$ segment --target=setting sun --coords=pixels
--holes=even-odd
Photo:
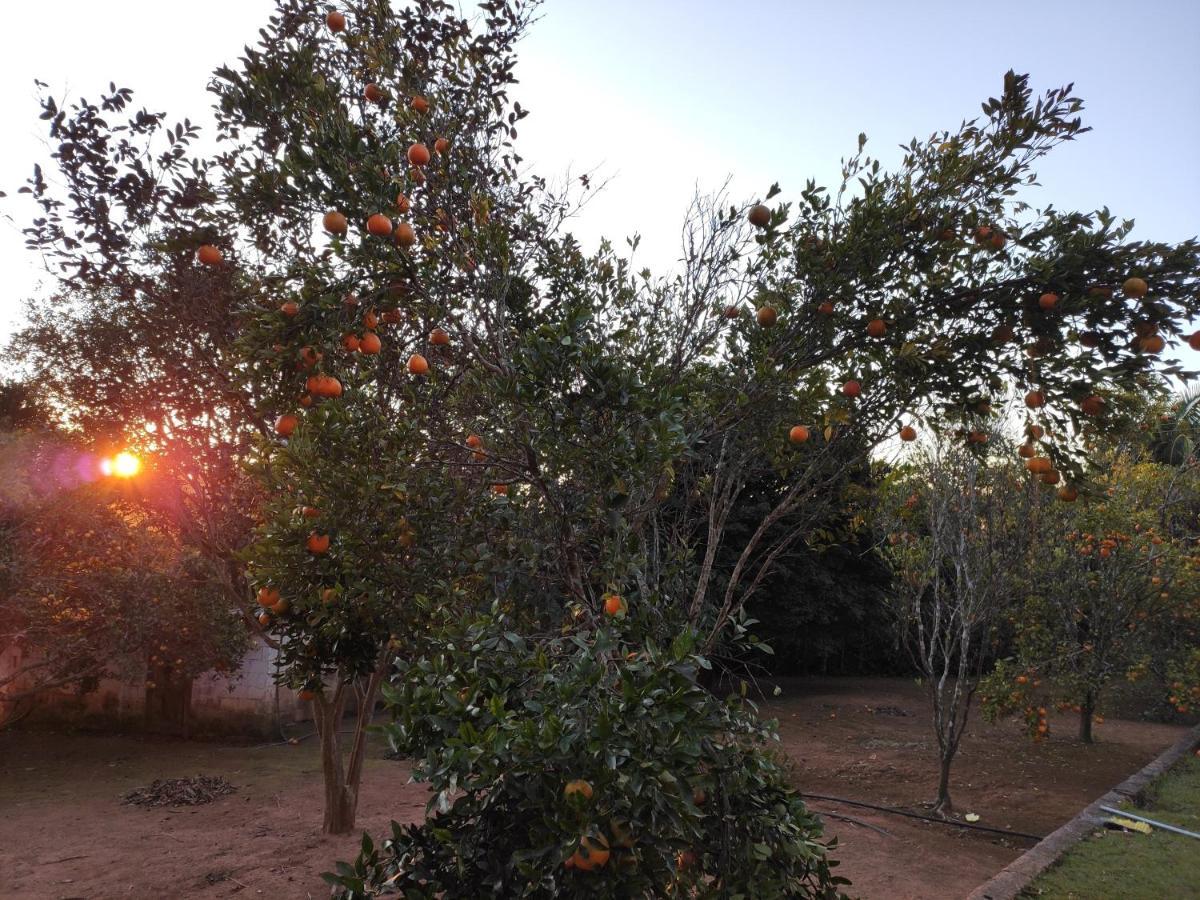
[[[138,457],[128,452],[123,451],[117,454],[111,461],[111,471],[114,476],[124,478],[128,478],[132,477],[138,473],[141,467],[141,463]]]

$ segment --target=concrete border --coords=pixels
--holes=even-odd
[[[1200,743],[1200,726],[1195,726],[1179,741],[1142,769],[1087,807],[1074,818],[1053,832],[970,894],[965,900],[1013,900],[1040,874],[1056,862],[1071,847],[1085,836],[1096,830],[1109,815],[1098,808],[1102,805],[1115,806],[1124,801],[1135,800],[1148,784],[1171,767]]]

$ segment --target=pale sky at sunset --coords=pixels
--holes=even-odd
[[[522,125],[519,147],[534,169],[547,175],[596,169],[613,180],[574,227],[588,244],[602,234],[619,239],[637,230],[644,236],[640,260],[661,270],[676,257],[681,216],[697,184],[712,190],[731,174],[737,199],[760,194],[776,179],[789,192],[810,176],[829,183],[861,130],[886,163],[897,144],[979,114],[979,102],[999,92],[1004,70],[1029,71],[1037,91],[1073,80],[1094,131],[1045,162],[1035,204],[1089,210],[1106,203],[1116,214],[1138,218],[1137,236],[1176,241],[1200,232],[1200,4],[1191,0],[972,3],[865,0],[823,3],[777,0],[550,0],[523,49],[517,98],[533,113]],[[0,233],[0,339],[13,329],[23,298],[38,288],[37,262],[23,249],[19,228],[30,215],[14,194],[40,154],[43,124],[38,120],[33,78],[48,82],[57,97],[95,96],[111,80],[134,89],[141,105],[208,123],[207,74],[250,42],[274,5],[270,0],[206,0],[205,4],[128,0],[116,5],[88,0],[57,0],[43,7],[29,6],[0,60],[0,118],[7,134],[0,146]]]

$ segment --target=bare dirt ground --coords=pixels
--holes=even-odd
[[[43,898],[258,897],[303,898],[328,896],[319,874],[357,852],[358,837],[325,838],[320,835],[321,783],[316,742],[253,747],[18,730],[0,733],[0,897]],[[801,790],[917,810],[932,795],[937,778],[923,697],[914,683],[892,679],[799,679],[782,683],[784,694],[762,705],[764,714],[780,719],[781,735]],[[1098,745],[1085,748],[1072,740],[1074,722],[1068,717],[1050,722],[1061,733],[1040,746],[1028,743],[1015,724],[972,723],[956,764],[953,791],[958,811],[979,813],[983,824],[1044,835],[1162,751],[1182,734],[1182,727],[1110,719],[1098,729]],[[889,831],[888,837],[859,825],[829,819],[828,832],[839,837],[839,870],[853,880],[851,895],[877,900],[961,898],[1020,853],[1029,842],[932,825],[836,803],[813,800],[814,810],[846,814]],[[381,750],[365,767],[359,821],[370,833],[384,835],[389,819],[412,820],[421,816],[427,794],[421,785],[409,784],[407,764],[382,759]],[[174,809],[121,805],[121,796],[156,779],[202,774],[227,778],[238,790],[207,805]]]

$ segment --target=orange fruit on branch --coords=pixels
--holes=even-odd
[[[336,211],[328,211],[323,218],[323,226],[326,231],[332,234],[340,234],[344,235],[348,229],[348,222],[346,216],[340,212]]]
[[[272,586],[264,586],[259,588],[257,595],[257,601],[259,606],[264,607],[271,607],[281,599],[280,593],[278,589]]]
[[[770,306],[763,306],[756,311],[756,319],[759,325],[763,327],[771,327],[776,323],[778,314],[776,310]]]
[[[345,30],[346,24],[345,16],[341,12],[335,11],[330,11],[326,17],[326,23],[329,30],[334,33],[339,33]]]
[[[1148,292],[1148,285],[1146,281],[1139,277],[1130,277],[1123,283],[1122,288],[1126,297],[1137,299],[1145,297]]]
[[[448,346],[450,343],[450,336],[444,329],[437,327],[431,331],[429,339],[430,344],[436,346]]]
[[[417,95],[412,98],[410,105],[412,109],[420,113],[425,113],[428,111],[429,107],[428,101],[423,96]]]
[[[344,334],[341,342],[344,349],[352,353],[356,352],[360,349],[361,343],[360,339],[353,333]]]
[[[564,797],[568,799],[574,796],[578,796],[585,801],[591,800],[593,796],[593,789],[588,781],[581,779],[576,779],[568,782],[564,789]]]
[[[841,387],[841,393],[845,396],[851,398],[857,398],[861,392],[861,385],[859,381],[852,379],[845,382]]]
[[[396,226],[395,239],[397,245],[404,247],[412,247],[416,242],[416,238],[415,231],[410,223],[404,222]]]
[[[407,152],[407,158],[412,166],[419,168],[428,164],[431,158],[428,148],[422,143],[417,143],[410,146]]]
[[[420,354],[414,354],[408,359],[407,368],[410,374],[417,375],[426,375],[430,372],[430,367],[428,362],[424,356]]]
[[[382,213],[375,213],[367,219],[367,228],[369,233],[376,236],[386,236],[392,233],[393,226],[391,220]]]
[[[867,326],[867,331],[870,336],[876,338],[882,337],[886,333],[887,327],[883,319],[877,318],[870,321]]]
[[[808,428],[802,425],[794,425],[789,432],[789,441],[794,444],[799,444],[807,442],[810,437],[810,432]]]
[[[1072,486],[1064,485],[1058,492],[1058,499],[1064,502],[1075,502],[1078,496],[1078,490]]]
[[[900,429],[899,435],[902,441],[909,442],[913,441],[917,438],[917,433],[915,428],[909,425],[906,425]]]
[[[1038,303],[1040,308],[1044,311],[1048,311],[1054,308],[1057,304],[1059,300],[1059,296],[1051,291],[1043,294],[1039,297]]]
[[[220,250],[212,245],[206,244],[199,247],[196,254],[198,260],[203,264],[213,266],[220,264],[222,260],[222,255]]]
[[[1091,395],[1081,401],[1080,406],[1081,410],[1085,415],[1094,416],[1100,415],[1104,408],[1104,400],[1100,397],[1096,395]]]
[[[381,341],[377,334],[373,332],[368,332],[363,335],[359,342],[359,349],[361,353],[368,355],[374,355],[379,353],[381,349]]]
[[[278,417],[275,422],[274,426],[276,433],[283,437],[290,437],[299,423],[298,417],[293,414],[285,414]]]
[[[579,848],[569,860],[573,863],[573,867],[581,871],[590,871],[603,867],[610,859],[610,849],[606,839],[602,834],[581,836]]]
[[[748,214],[748,219],[751,224],[757,228],[765,228],[770,224],[771,216],[770,208],[762,204],[757,204],[751,208]]]
[[[280,312],[285,316],[291,318],[296,316],[299,311],[299,305],[293,301],[287,301],[280,305]]]
[[[385,93],[379,86],[373,83],[368,83],[364,89],[364,97],[367,101],[378,104],[382,103],[385,98]]]
[[[328,551],[330,544],[330,536],[312,532],[307,537],[305,546],[307,550],[315,555],[321,555]]]
[[[1024,399],[1025,405],[1030,408],[1039,408],[1045,405],[1045,395],[1040,391],[1035,390],[1027,393]]]
[[[450,143],[448,139],[444,137],[438,137],[434,143],[434,151],[440,155],[443,155],[447,153],[450,147]]]
[[[466,446],[474,450],[482,449],[483,445],[483,440],[478,434],[469,434],[465,440]]]
[[[834,313],[834,304],[829,301],[824,301],[817,308],[818,313],[828,316],[832,316]]]

